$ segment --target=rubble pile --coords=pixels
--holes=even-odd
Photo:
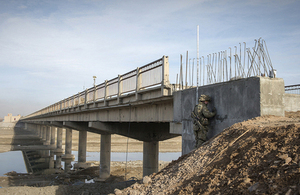
[[[291,195],[300,193],[300,117],[295,117],[293,114],[290,118],[286,117],[265,116],[255,118],[245,122],[235,124],[229,128],[225,129],[222,133],[206,142],[199,148],[171,163],[167,167],[156,174],[153,174],[129,187],[122,190],[115,189],[115,194],[223,194],[284,194]]]

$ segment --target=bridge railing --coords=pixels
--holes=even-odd
[[[293,85],[285,86],[285,92],[291,94],[300,94],[300,84],[296,84],[298,85]]]
[[[92,87],[76,94],[70,97],[66,98],[47,107],[31,114],[24,118],[28,118],[36,116],[65,110],[80,107],[84,109],[90,104],[99,103],[103,102],[102,107],[107,106],[107,102],[111,100],[117,100],[117,104],[120,104],[122,97],[135,96],[135,100],[139,100],[139,94],[146,90],[159,90],[162,92],[157,96],[162,97],[160,96],[170,95],[169,72],[169,65],[167,56],[163,56],[163,57],[150,63],[136,69],[114,78],[106,81],[98,85]],[[166,94],[166,87],[168,92]]]

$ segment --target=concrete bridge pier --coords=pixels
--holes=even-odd
[[[37,128],[38,136],[41,140],[43,138],[42,133],[42,126],[41,125],[37,125]]]
[[[46,130],[46,126],[43,125],[42,128],[42,141],[45,142],[46,140],[46,134],[47,136]]]
[[[50,126],[46,126],[46,142],[45,140],[44,145],[50,145],[51,139],[51,127]]]
[[[51,136],[49,137],[51,137],[50,141],[50,145],[51,147],[55,147],[55,138],[56,128],[53,126],[51,126],[50,129]],[[54,169],[54,150],[50,150],[50,154],[49,165],[49,169]]]
[[[62,166],[61,167],[62,159],[62,153],[58,154],[56,154],[56,156],[55,169],[56,169],[60,170]]]
[[[150,174],[158,172],[158,168],[159,152],[159,143],[158,141],[146,142],[144,140],[143,145],[143,176],[150,175]]]
[[[62,144],[62,128],[57,128],[57,142],[56,143],[57,147],[55,151],[55,154],[63,153]]]
[[[74,154],[73,156],[72,153],[72,129],[68,128],[66,128],[65,146],[65,155],[62,156],[62,160],[74,160],[75,158]]]
[[[61,165],[62,157],[63,153],[62,144],[62,128],[57,128],[57,135],[56,150],[55,148],[54,153],[56,156],[56,160],[55,169],[56,169],[60,170],[62,166]]]
[[[75,168],[80,168],[78,167],[86,168],[90,166],[90,164],[86,163],[86,159],[87,143],[87,131],[79,131],[79,140],[78,144],[79,142],[78,149],[78,162],[79,163],[75,164]]]
[[[99,178],[95,178],[94,181],[104,181],[108,178],[110,177],[110,168],[111,150],[111,134],[101,134],[100,157],[100,167]]]

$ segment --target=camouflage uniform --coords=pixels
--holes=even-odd
[[[196,141],[196,148],[197,148],[203,144],[206,141],[207,137],[208,127],[209,123],[208,119],[216,115],[215,107],[213,112],[210,112],[207,107],[207,105],[203,102],[208,101],[210,101],[210,97],[206,95],[201,95],[201,96],[199,99],[199,104],[195,106],[192,116],[194,119],[194,124],[193,128]],[[194,118],[193,116],[194,114]]]

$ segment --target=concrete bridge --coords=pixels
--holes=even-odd
[[[86,159],[87,131],[101,134],[100,165],[99,179],[104,180],[110,176],[111,134],[117,134],[143,141],[143,175],[148,175],[158,171],[159,142],[177,136],[182,136],[182,153],[186,154],[194,148],[194,138],[190,114],[196,103],[196,93],[210,95],[213,99],[212,103],[217,109],[217,115],[212,121],[209,133],[209,139],[233,124],[255,117],[269,114],[283,116],[286,107],[285,102],[299,102],[300,96],[291,98],[285,95],[283,78],[252,77],[203,86],[198,88],[188,87],[184,90],[176,91],[176,86],[169,83],[169,68],[168,57],[164,56],[153,62],[88,89],[42,109],[21,119],[27,129],[34,131],[45,141],[45,148],[39,149],[49,149],[53,152],[47,153],[53,161],[53,157],[56,153],[57,164],[59,167],[61,158],[68,159],[75,158],[71,153],[72,143],[72,130],[79,130],[78,166],[84,166]],[[65,154],[62,156],[62,128],[66,129],[66,142]],[[25,145],[19,149],[26,149]],[[54,139],[57,132],[57,140]]]

